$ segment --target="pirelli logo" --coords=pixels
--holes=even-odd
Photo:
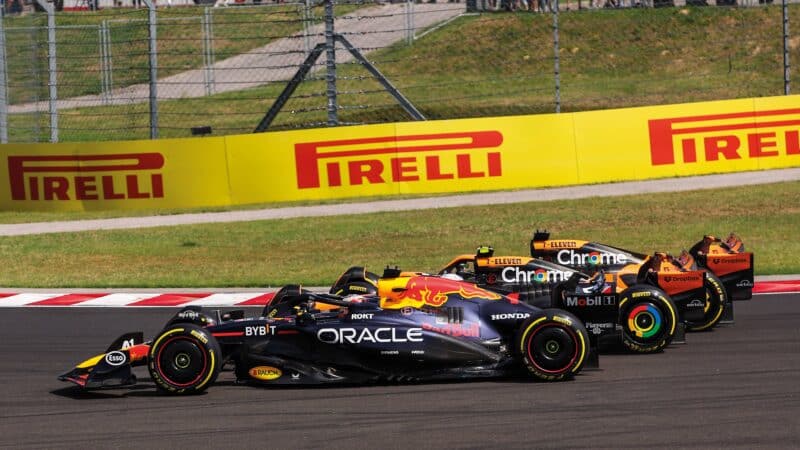
[[[160,198],[164,197],[163,175],[160,171],[164,165],[163,155],[159,153],[137,153],[133,154],[24,156],[8,156],[8,167],[12,200],[55,201],[82,200],[106,200]]]
[[[701,161],[737,160],[755,158],[774,157],[782,155],[800,156],[800,108],[779,110],[735,113],[650,120],[649,125],[651,160],[653,166],[681,163],[694,163]]]
[[[502,176],[502,160],[500,151],[491,151],[502,145],[503,137],[499,131],[466,132],[382,137],[301,143],[295,145],[295,154],[297,185],[299,189],[380,184],[391,182],[410,182],[495,177]]]

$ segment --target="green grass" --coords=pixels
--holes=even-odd
[[[783,94],[782,32],[781,9],[778,5],[753,8],[674,8],[571,11],[560,14],[560,42],[561,108],[562,112],[776,95]],[[552,20],[551,15],[526,13],[492,13],[462,17],[408,45],[404,41],[369,54],[369,58],[427,118],[434,119],[546,113],[555,111]],[[251,132],[284,87],[284,82],[261,87],[206,97],[159,102],[160,137],[186,137],[192,126],[211,125],[217,135]],[[60,111],[61,141],[148,139],[149,110],[146,104],[123,107],[99,107]],[[350,63],[338,65],[339,118],[342,123],[394,122],[410,118],[361,66]],[[325,124],[327,117],[324,79],[304,81],[273,124],[272,129],[289,129]],[[186,47],[186,51],[166,45],[158,60],[167,67],[160,74],[197,65],[198,51],[189,51],[200,43],[180,37],[182,28],[174,25],[167,43]],[[216,53],[219,60],[287,30],[242,30],[241,36],[255,36],[241,41],[216,35],[230,49]],[[48,127],[47,114],[12,116],[12,141],[20,141]],[[790,52],[796,56],[800,43],[797,25],[791,23]],[[800,63],[791,65],[791,80],[800,79]],[[800,4],[789,5],[790,17],[800,17]]]
[[[364,265],[379,272],[387,263],[411,270],[436,270],[456,254],[470,253],[480,244],[493,244],[498,254],[525,254],[532,229],[547,228],[557,237],[587,238],[645,252],[660,251],[677,252],[694,244],[706,233],[724,235],[733,230],[743,238],[748,249],[756,253],[756,274],[800,273],[800,240],[795,239],[800,216],[800,181],[775,184],[679,193],[485,206],[319,218],[311,218],[61,234],[0,238],[0,285],[8,287],[175,287],[274,286],[292,282],[310,285],[326,285],[350,265]]]

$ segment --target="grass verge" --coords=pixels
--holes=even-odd
[[[744,240],[748,249],[756,252],[756,274],[800,273],[800,244],[795,235],[800,218],[800,181],[765,185],[678,193],[482,206],[320,218],[311,218],[76,233],[0,238],[1,285],[7,287],[234,287],[273,286],[289,283],[328,285],[349,265],[364,265],[379,272],[387,263],[407,269],[434,271],[457,254],[472,252],[478,244],[493,244],[498,253],[524,255],[533,228],[548,228],[556,236],[595,240],[645,252],[660,251],[676,252],[689,247],[707,233],[722,235],[735,230]]]

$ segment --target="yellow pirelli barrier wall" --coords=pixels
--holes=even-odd
[[[401,123],[204,138],[145,141],[2,145],[4,168],[0,168],[0,206],[5,210],[82,210],[179,208],[401,194],[416,194],[558,186],[800,166],[800,95],[574,113]]]

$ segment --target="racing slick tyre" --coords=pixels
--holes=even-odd
[[[514,347],[519,351],[523,363],[530,375],[538,379],[548,381],[558,381],[568,379],[579,372],[587,358],[589,351],[589,336],[583,325],[575,316],[562,310],[546,309],[543,314],[527,319],[518,331]]]
[[[197,394],[203,391],[215,381],[220,371],[222,363],[220,347],[215,338],[205,329],[195,325],[186,323],[172,325],[163,330],[155,339],[148,356],[148,369],[151,377],[160,391],[173,395]]]
[[[686,329],[689,331],[699,331],[708,330],[714,327],[720,320],[723,314],[727,298],[726,292],[720,279],[710,271],[706,271],[705,291],[706,293],[706,303],[704,309],[703,319],[698,321],[686,321]]]
[[[622,341],[624,346],[631,351],[639,353],[652,353],[661,351],[670,344],[676,333],[678,322],[677,308],[669,296],[659,289],[648,286],[634,286],[620,293],[619,308],[620,315],[619,323],[622,327]]]

